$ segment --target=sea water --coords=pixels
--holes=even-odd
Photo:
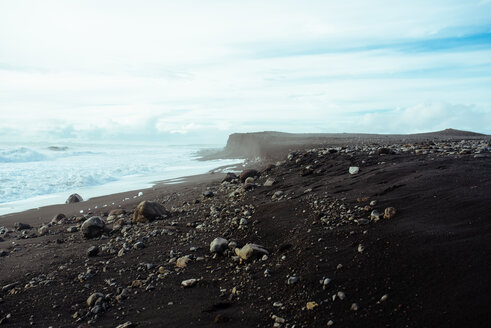
[[[11,145],[0,144],[0,215],[48,205],[63,203],[71,193],[78,193],[85,199],[114,193],[151,187],[155,182],[184,176],[205,173],[220,166],[229,166],[242,162],[238,160],[222,160],[200,161],[197,152],[203,149],[220,147],[217,145],[141,145],[65,144],[59,145],[45,144]]]

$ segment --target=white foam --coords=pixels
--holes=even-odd
[[[108,194],[151,187],[155,181],[203,173],[222,165],[230,165],[241,162],[238,160],[196,161],[195,154],[199,147],[193,146],[166,147],[152,146],[103,146],[99,145],[95,146],[69,145],[61,151],[50,150],[48,146],[0,148],[0,153],[4,161],[0,163],[0,215],[53,204],[63,203],[71,193],[79,193],[85,199]],[[101,208],[106,204],[100,204]]]

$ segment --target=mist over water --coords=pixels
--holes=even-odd
[[[81,193],[84,198],[148,187],[155,181],[195,174],[204,173],[219,166],[237,163],[240,160],[227,160],[197,161],[197,152],[204,148],[216,148],[218,145],[189,145],[169,146],[129,145],[73,144],[54,145],[50,144],[31,144],[19,146],[0,145],[0,215],[23,209],[63,202],[72,193]]]

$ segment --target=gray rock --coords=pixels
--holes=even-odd
[[[373,221],[377,221],[381,219],[380,218],[381,214],[376,210],[374,210],[372,211],[370,216]]]
[[[277,191],[273,194],[272,199],[277,199],[281,198],[284,194],[284,192],[280,190]]]
[[[99,247],[97,246],[91,246],[87,251],[87,256],[90,257],[94,257],[98,255],[99,251]]]
[[[244,218],[241,218],[239,224],[242,225],[247,225],[248,224],[248,220]]]
[[[216,237],[210,244],[210,252],[213,253],[223,253],[228,247],[228,241],[225,239],[220,237]]]
[[[9,255],[9,252],[8,251],[4,249],[0,249],[0,257],[3,257]]]
[[[353,175],[359,173],[359,167],[354,166],[350,166],[352,167],[349,167],[349,174]]]
[[[288,278],[287,283],[289,285],[296,284],[298,281],[299,280],[298,277],[294,276],[292,276]]]
[[[128,321],[122,324],[118,324],[120,325],[116,326],[116,328],[128,328],[135,327],[135,325],[130,321]]]
[[[42,236],[48,233],[49,229],[49,226],[47,225],[43,225],[38,229],[38,233],[41,237]]]
[[[135,249],[141,249],[145,248],[145,244],[143,242],[139,241],[137,242],[133,245],[134,250]]]
[[[28,224],[26,224],[18,222],[19,223],[15,223],[14,227],[19,231],[23,230],[27,230],[33,228]]]
[[[90,308],[91,307],[96,304],[97,301],[99,300],[103,300],[104,298],[104,294],[96,292],[96,293],[91,294],[87,300],[87,304]]]
[[[81,228],[83,235],[87,238],[94,238],[99,236],[104,232],[105,224],[104,220],[101,217],[97,216],[93,216],[85,221],[82,225]]]
[[[195,286],[199,280],[197,279],[188,279],[186,280],[185,280],[181,282],[181,286],[185,287],[186,288]]]
[[[51,221],[51,224],[61,224],[66,220],[66,216],[64,214],[60,213],[60,214],[55,215]]]
[[[76,232],[78,231],[78,227],[76,226],[72,226],[68,228],[67,227],[67,232],[72,233]]]
[[[69,196],[65,203],[68,204],[76,203],[79,202],[83,202],[83,199],[79,194],[75,193]]]
[[[244,183],[248,177],[254,177],[252,178],[259,176],[259,172],[258,171],[253,169],[248,169],[250,170],[245,170],[240,174],[239,178],[242,183]]]
[[[207,198],[210,198],[214,196],[214,194],[211,190],[207,190],[203,192],[203,196]]]

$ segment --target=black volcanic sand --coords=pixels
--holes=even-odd
[[[0,258],[0,287],[14,283],[18,285],[0,290],[0,320],[5,327],[27,327],[32,322],[37,327],[112,327],[130,321],[138,327],[271,327],[275,324],[274,315],[285,320],[280,327],[326,327],[331,319],[334,327],[487,327],[491,319],[491,242],[491,158],[488,154],[476,157],[468,152],[383,154],[362,152],[343,153],[333,152],[303,151],[265,170],[266,163],[256,164],[261,174],[254,189],[229,197],[241,184],[220,184],[224,175],[218,174],[179,185],[161,185],[122,205],[129,213],[124,216],[129,221],[136,204],[143,199],[157,200],[173,213],[168,219],[130,226],[126,235],[117,230],[103,238],[85,240],[80,232],[69,233],[65,230],[76,223],[74,216],[68,223],[52,226],[47,236],[16,239],[20,232],[9,233],[0,244],[10,254]],[[209,243],[218,236],[237,242],[239,247],[247,243],[261,244],[270,252],[269,257],[240,262],[230,254],[215,256],[209,252]],[[78,215],[80,205],[51,207],[0,218],[1,225],[11,226],[19,221],[39,227],[40,211],[47,223],[55,213],[62,212],[69,217]],[[106,295],[108,310],[96,315],[88,313],[87,299],[95,291]],[[369,219],[372,208],[381,212],[388,206],[398,209],[394,218],[360,224],[362,219]],[[87,257],[86,250],[92,245],[105,245],[115,248],[116,255],[102,250],[97,257]],[[116,254],[125,240],[130,246],[140,240],[147,246],[143,249],[131,249],[121,257]],[[175,258],[191,254],[192,259],[185,268],[175,268]],[[181,288],[181,281],[192,278],[200,279],[194,287]],[[247,225],[241,227],[237,223],[248,209],[251,213]],[[119,302],[114,298],[125,287],[129,293],[128,298]],[[349,166],[360,166],[360,173],[353,175],[348,173]],[[107,216],[108,208],[91,211],[95,215]],[[261,186],[270,177],[278,182],[270,187]],[[332,299],[339,290],[345,293],[345,300]],[[201,193],[209,188],[215,197],[205,198]],[[286,283],[289,276],[298,277],[298,282],[290,285]],[[285,194],[279,199],[271,196],[280,189]],[[332,281],[324,287],[319,281],[329,277]],[[121,195],[112,195],[101,200],[121,199]],[[318,305],[311,310],[305,309],[309,301]],[[378,202],[371,208],[365,208],[373,200]],[[83,276],[90,268],[93,277]],[[358,311],[351,310],[353,302],[357,304]],[[422,148],[432,149],[431,142]]]

